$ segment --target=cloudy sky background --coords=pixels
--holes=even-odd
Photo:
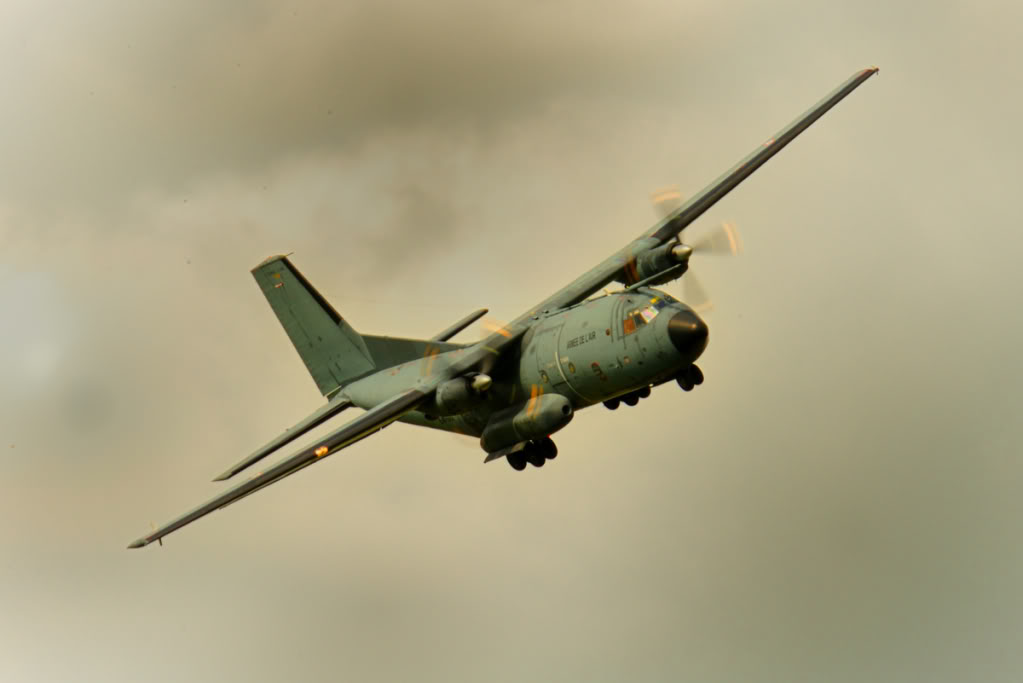
[[[263,2],[4,2],[0,6],[0,304],[4,349],[0,357],[0,679],[24,681],[536,680],[1011,681],[1023,674],[1020,436],[1020,238],[1017,196],[1023,112],[1019,2],[815,3],[799,2],[475,3]],[[557,440],[563,456],[540,471],[486,465],[474,442],[399,425],[303,474],[170,536],[165,547],[127,552],[127,542],[221,490],[208,479],[320,405],[317,392],[247,271],[267,255],[285,252],[360,331],[427,337],[479,305],[510,319],[653,223],[649,193],[670,184],[690,195],[859,68],[875,64],[882,70],[697,223],[694,231],[727,219],[740,224],[747,251],[740,259],[695,263],[715,302],[703,386],[689,395],[666,385],[635,409],[584,411]]]

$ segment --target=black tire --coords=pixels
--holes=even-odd
[[[624,398],[620,399],[629,406],[633,407],[637,405],[639,401],[639,397],[634,394],[627,394]]]
[[[704,381],[704,376],[701,369],[696,365],[692,365],[689,369],[689,377],[692,382],[694,386],[701,385]]]
[[[525,470],[527,462],[523,451],[513,453],[507,454],[506,458],[510,466],[517,471]]]
[[[683,390],[687,392],[691,391],[695,386],[690,378],[685,374],[678,376],[676,381]]]
[[[620,403],[619,399],[615,398],[604,402],[605,407],[611,410],[615,410],[619,407]]]
[[[540,448],[532,444],[524,450],[526,460],[535,467],[542,467],[546,461],[544,454]]]
[[[651,387],[647,386],[638,390],[637,394],[639,398],[644,399],[648,398],[651,394]]]
[[[538,443],[538,448],[547,460],[552,460],[556,458],[558,454],[558,450],[556,444],[548,437]]]

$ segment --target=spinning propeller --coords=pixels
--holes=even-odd
[[[680,247],[689,250],[690,254],[702,254],[734,256],[742,252],[742,241],[735,223],[725,222],[683,241],[683,232],[677,239]],[[683,300],[697,312],[705,312],[712,309],[713,305],[706,291],[690,268],[683,276]],[[651,199],[656,210],[663,219],[682,207],[684,200],[677,188],[671,187],[653,193]]]

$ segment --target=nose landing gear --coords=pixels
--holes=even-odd
[[[547,460],[554,460],[557,456],[558,450],[555,444],[549,437],[528,442],[524,448],[507,455],[506,458],[510,466],[517,471],[525,470],[527,463],[536,467],[542,467]]]
[[[679,373],[676,380],[680,387],[686,392],[691,391],[694,387],[703,383],[704,379],[703,373],[698,366],[694,364],[689,366]]]

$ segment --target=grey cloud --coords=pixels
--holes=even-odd
[[[562,97],[628,90],[637,73],[649,72],[663,55],[665,28],[646,14],[611,10],[608,14],[570,5],[550,5],[540,12],[525,12],[516,4],[483,8],[473,3],[457,3],[446,10],[443,30],[426,30],[436,10],[417,3],[339,5],[313,2],[279,7],[271,3],[229,3],[212,12],[206,5],[185,3],[166,8],[124,6],[120,3],[100,3],[85,11],[75,6],[43,23],[36,12],[14,13],[8,32],[18,34],[16,59],[3,69],[20,105],[3,116],[9,150],[2,171],[7,197],[64,198],[86,207],[102,198],[107,206],[118,197],[153,186],[180,190],[194,174],[262,169],[295,155],[355,150],[381,131],[405,128],[491,130]]]
[[[648,2],[638,7],[568,3],[496,5],[189,3],[166,6],[5,4],[0,36],[14,57],[0,64],[7,106],[0,110],[0,313],[5,354],[0,359],[0,598],[1,678],[16,680],[665,680],[1018,680],[1019,485],[1018,236],[1011,217],[1019,93],[1011,87],[1019,9],[1010,3],[913,5],[688,4]],[[716,299],[703,387],[689,395],[665,387],[630,412],[583,411],[558,440],[562,455],[550,466],[518,476],[452,437],[397,425],[344,453],[169,537],[166,547],[127,553],[128,540],[220,490],[207,479],[316,407],[320,398],[246,271],[268,254],[294,250],[296,263],[360,330],[428,335],[478,305],[510,318],[651,223],[648,192],[673,182],[689,195],[852,71],[876,60],[883,71],[714,209],[698,227],[733,219],[743,230],[747,253],[733,262],[702,260],[699,274]],[[24,374],[26,354],[38,343],[58,350],[47,373]]]

